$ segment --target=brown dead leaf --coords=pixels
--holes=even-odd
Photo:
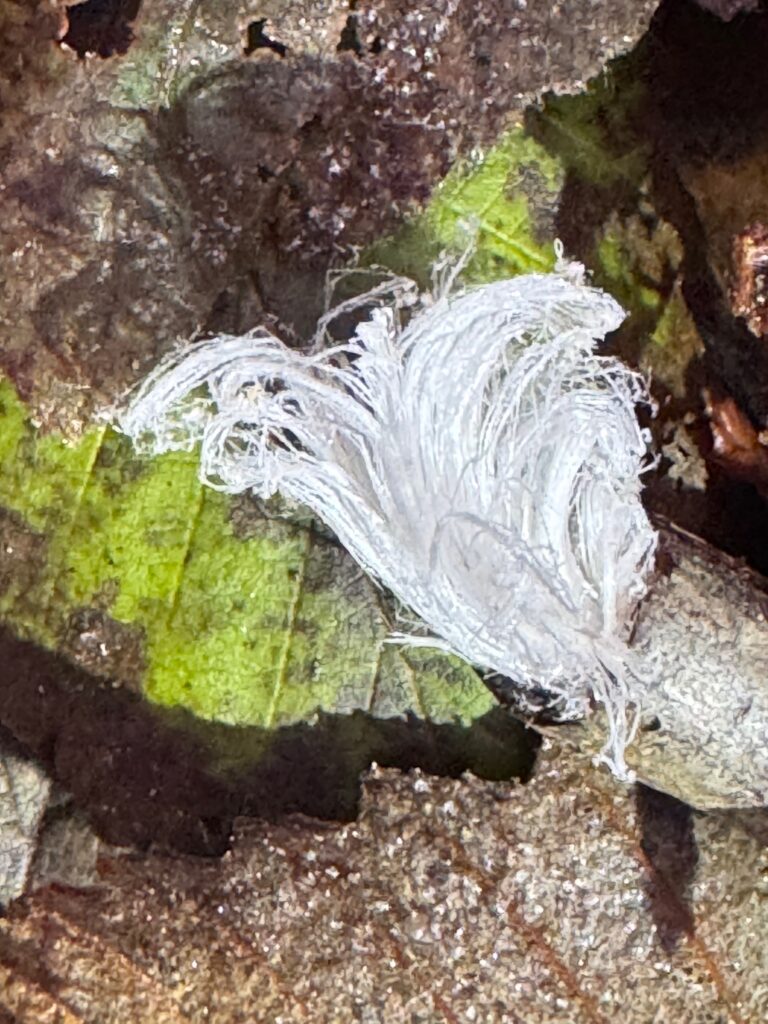
[[[0,322],[5,340],[0,362],[42,423],[76,434],[100,406],[109,405],[174,343],[205,331],[241,331],[274,318],[288,332],[306,340],[322,307],[326,269],[394,228],[404,215],[426,200],[457,154],[493,140],[512,114],[545,88],[576,88],[610,56],[631,44],[646,24],[654,2],[595,5],[584,0],[560,11],[542,2],[522,6],[494,0],[402,6],[393,3],[271,2],[156,0],[113,7],[0,0],[0,177],[3,279],[0,289]]]
[[[492,143],[506,123],[545,91],[577,91],[612,58],[625,51],[644,33],[656,5],[655,0],[596,4],[587,0],[574,0],[565,7],[538,0],[523,3],[506,0],[441,0],[405,5],[395,0],[364,0],[352,3],[324,0],[258,0],[252,9],[266,35],[286,46],[288,53],[352,54],[363,65],[374,69],[384,97],[410,96],[411,114],[464,148]],[[337,35],[322,31],[330,23]]]
[[[232,852],[219,861],[126,857],[101,861],[101,885],[85,891],[51,886],[17,902],[0,926],[1,1007],[21,1023],[45,1019],[105,1022],[209,1021],[213,1022],[458,1021],[594,1024],[664,1021],[758,1023],[768,1014],[768,976],[760,941],[768,922],[765,814],[701,815],[659,794],[616,789],[615,782],[562,751],[526,786],[487,783],[471,778],[455,781],[377,770],[368,775],[361,819],[341,828],[301,818],[279,827],[241,821]]]
[[[712,437],[712,449],[709,457],[720,465],[730,477],[754,484],[762,495],[768,495],[768,448],[744,412],[731,397],[719,397],[708,391],[705,396],[707,413]]]
[[[756,222],[737,234],[733,240],[732,246],[730,304],[735,316],[744,318],[751,332],[757,337],[763,337],[768,331],[768,310],[766,306],[768,299],[766,292],[768,268],[768,230],[764,224]]]

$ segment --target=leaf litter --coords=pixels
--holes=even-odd
[[[50,1014],[90,1021],[307,1021],[551,1022],[644,1024],[651,1019],[757,1024],[768,1012],[768,987],[759,936],[765,928],[766,835],[749,815],[698,815],[664,797],[653,802],[615,786],[566,749],[549,753],[527,786],[375,770],[366,777],[360,820],[339,828],[304,818],[273,825],[242,820],[231,851],[220,862],[158,856],[101,858],[99,885],[85,890],[49,886],[17,901],[0,927],[1,1006],[24,1021]]]
[[[147,976],[154,982],[163,964],[163,955],[153,956],[152,952],[145,957],[141,950],[136,954],[136,940],[139,920],[144,930],[141,934],[148,948],[168,954],[169,946],[153,946],[151,942],[160,943],[165,941],[162,927],[170,928],[169,923],[172,917],[175,928],[184,929],[187,925],[185,912],[194,907],[195,903],[184,902],[179,896],[178,875],[188,871],[208,871],[215,874],[219,869],[216,863],[203,864],[199,861],[188,861],[177,859],[163,861],[163,870],[170,872],[172,877],[162,892],[168,895],[168,902],[173,909],[161,918],[162,925],[155,915],[152,921],[147,921],[145,913],[140,916],[125,916],[125,905],[131,905],[145,912],[146,906],[144,901],[159,879],[154,860],[133,860],[118,862],[123,866],[111,877],[117,880],[117,885],[110,894],[110,881],[106,883],[103,887],[82,897],[73,891],[45,890],[37,897],[30,897],[29,902],[16,904],[9,927],[17,926],[18,931],[2,946],[2,959],[6,969],[10,971],[7,992],[4,998],[17,1000],[9,1011],[24,1019],[24,1014],[29,1019],[38,1019],[43,1012],[60,1013],[65,1020],[72,1011],[62,1006],[61,999],[74,998],[78,1003],[77,1012],[81,1015],[90,1011],[83,1009],[95,989],[108,999],[113,996],[112,1005],[117,1013],[123,1012],[127,1003],[129,1007],[125,1019],[134,1020],[147,1005],[151,1006],[150,1019],[162,1021],[167,1013],[167,1019],[176,1020],[181,1012],[173,999],[161,1000],[162,986],[145,984]],[[702,1021],[716,1019],[749,1020],[761,1020],[765,1015],[765,1007],[760,1001],[765,992],[764,976],[759,965],[753,965],[757,947],[753,937],[764,930],[759,919],[760,908],[765,901],[761,898],[764,869],[761,853],[756,858],[756,851],[760,851],[765,842],[761,832],[761,819],[759,815],[753,818],[736,818],[725,815],[696,816],[692,818],[687,830],[687,847],[680,853],[680,859],[690,859],[689,837],[692,829],[697,829],[697,835],[702,838],[698,845],[699,860],[695,868],[696,876],[702,886],[698,891],[692,875],[686,884],[690,902],[695,906],[695,899],[702,896],[701,913],[691,912],[690,905],[686,912],[681,911],[676,926],[680,933],[680,940],[671,955],[680,954],[681,949],[695,948],[703,958],[685,962],[678,973],[676,966],[679,962],[660,956],[656,957],[651,968],[647,968],[648,960],[641,957],[639,963],[643,966],[642,979],[653,979],[649,989],[657,998],[659,977],[665,978],[672,987],[682,988],[686,997],[676,1004],[669,988],[663,996],[671,1000],[672,1014],[689,1020],[691,1012],[697,1014]],[[285,266],[272,257],[270,262],[260,275],[259,288],[253,289],[247,281],[247,274],[243,274],[232,284],[227,281],[223,287],[218,287],[218,278],[215,268],[208,276],[215,285],[196,306],[197,296],[184,292],[171,317],[171,328],[165,337],[156,344],[154,338],[150,344],[139,347],[128,368],[124,366],[117,368],[118,372],[112,380],[104,372],[103,365],[99,370],[99,358],[93,361],[95,373],[91,381],[88,367],[94,349],[83,349],[75,353],[76,357],[68,361],[70,353],[45,353],[40,343],[37,328],[29,335],[30,343],[28,350],[39,363],[34,370],[17,357],[10,368],[16,376],[17,383],[35,403],[36,416],[48,426],[58,423],[71,432],[77,432],[88,415],[90,396],[87,391],[81,390],[83,382],[90,384],[95,381],[97,389],[103,386],[103,394],[110,397],[117,380],[121,383],[127,379],[135,380],[143,367],[149,366],[157,354],[175,341],[178,336],[187,337],[195,333],[200,322],[210,329],[241,330],[251,324],[254,309],[260,314],[266,309],[270,314],[291,321],[287,311],[276,306],[274,297],[278,290],[273,286],[284,279]],[[246,1014],[245,1019],[253,1019],[252,1007],[259,1005],[256,998],[267,999],[273,992],[277,992],[275,1005],[285,1012],[294,1014],[293,994],[296,978],[307,979],[305,956],[307,951],[333,949],[333,939],[338,935],[338,920],[333,910],[329,907],[328,931],[318,927],[317,934],[321,936],[315,945],[308,946],[307,941],[306,919],[303,910],[293,914],[294,921],[301,923],[302,931],[292,938],[292,943],[267,945],[267,956],[282,957],[302,954],[301,963],[296,962],[294,969],[283,975],[278,971],[284,965],[272,966],[255,975],[255,980],[261,983],[260,991],[254,993],[254,1000],[248,1005],[249,984],[253,979],[251,934],[247,936],[247,946],[238,946],[235,952],[229,945],[220,956],[219,932],[209,932],[210,941],[205,949],[187,959],[181,951],[174,957],[170,969],[171,983],[175,986],[183,975],[178,973],[178,964],[183,960],[183,966],[194,972],[194,981],[189,981],[184,991],[194,991],[196,982],[203,974],[208,981],[204,999],[221,1000],[221,977],[224,972],[231,978],[232,965],[238,966],[243,959],[249,966],[248,978],[238,975],[239,983],[230,985],[229,992],[234,1003],[226,1010],[221,1007],[222,1020],[239,1020],[238,1014]],[[559,962],[557,954],[553,959],[546,951],[547,940],[556,943],[559,935],[570,936],[567,928],[561,932],[561,915],[571,907],[579,910],[583,907],[580,901],[574,901],[572,892],[565,893],[566,898],[562,898],[561,880],[568,874],[566,869],[559,879],[555,873],[552,892],[556,894],[554,923],[545,934],[545,943],[540,942],[541,932],[537,931],[543,919],[538,911],[531,914],[531,920],[536,922],[536,927],[532,930],[521,921],[518,931],[523,937],[519,949],[508,958],[512,964],[516,956],[524,957],[533,949],[540,952],[549,972],[543,985],[533,985],[521,990],[539,1001],[530,1005],[538,1007],[543,1002],[542,1014],[549,1012],[557,998],[565,999],[567,1010],[569,998],[579,1009],[573,1013],[580,1013],[587,1020],[595,1019],[589,1015],[597,1012],[592,998],[598,996],[597,991],[580,994],[580,984],[585,984],[588,989],[592,983],[588,974],[575,982]],[[162,47],[157,48],[152,60],[147,60],[145,68],[139,59],[132,65],[124,65],[126,72],[121,84],[125,94],[131,101],[140,100],[148,95],[158,97],[157,82],[161,82],[161,92],[164,96],[171,95],[176,88],[180,91],[187,87],[189,80],[188,69],[179,70],[185,61],[175,61],[173,53],[166,56],[161,53]],[[573,829],[573,820],[582,821],[580,815],[575,815],[570,802],[560,818],[551,816],[552,805],[540,788],[530,800],[541,800],[542,814],[548,815],[540,827],[532,825],[538,812],[535,807],[520,806],[515,808],[515,822],[518,834],[521,822],[531,821],[531,834],[550,836],[557,841],[558,853],[568,857],[568,867],[572,868],[573,862],[579,858],[573,856],[573,845],[580,842],[578,831]],[[446,971],[443,953],[444,946],[438,943],[435,952],[435,972],[439,977],[432,1000],[424,1009],[424,1020],[443,1019],[448,1020],[461,1019],[466,1006],[466,1020],[476,1019],[477,1011],[468,999],[475,997],[474,991],[465,997],[465,990],[444,992],[437,984],[450,989],[454,971]],[[305,849],[312,826],[304,820],[285,831],[278,830],[274,835],[279,841],[275,844],[270,838],[267,844],[266,862],[263,867],[259,861],[256,866],[267,873],[262,876],[268,880],[274,877],[267,872],[275,867],[284,872],[280,874],[280,885],[291,893],[290,884],[296,881],[296,859],[288,859],[288,867],[281,851],[291,854],[293,848],[289,843],[287,837],[298,842]],[[389,998],[390,989],[394,991],[392,1006],[396,1014],[404,1001],[413,998],[418,1006],[423,1005],[430,975],[424,974],[417,977],[418,986],[409,987],[412,977],[419,972],[413,969],[414,958],[406,957],[391,970],[383,986],[376,991],[384,991]],[[49,943],[51,923],[57,930],[71,905],[63,907],[60,917],[56,915],[62,905],[53,903],[56,899],[65,901],[72,900],[73,905],[83,899],[89,900],[92,907],[100,900],[109,902],[113,898],[109,932],[99,931],[94,920],[86,920],[80,911],[75,913],[77,928],[68,927],[56,932],[57,943]],[[114,936],[114,923],[122,918],[125,928],[120,940],[125,943],[118,958],[110,958],[108,969],[114,965],[118,981],[112,989],[113,980],[103,973],[103,962],[99,963],[95,956],[92,964],[87,957],[80,957],[88,942],[88,934],[97,935],[103,947],[103,935]],[[17,25],[22,24],[22,29],[14,29],[13,39],[17,42],[20,37],[25,45],[31,40],[45,39],[46,43],[57,30],[58,14],[51,5],[37,7],[34,17],[19,22],[19,18],[12,18]],[[623,861],[614,862],[610,857],[603,861],[602,850],[605,833],[595,826],[598,841],[601,846],[601,856],[596,860],[583,889],[579,886],[576,891],[595,894],[595,888],[607,880],[633,878],[637,881],[637,862],[622,876]],[[514,1020],[515,1007],[509,1007],[510,989],[510,977],[505,969],[507,962],[502,962],[504,966],[500,969],[498,960],[494,961],[492,952],[480,966],[480,974],[476,972],[469,982],[470,987],[479,977],[484,981],[490,975],[497,974],[496,980],[503,990],[493,1007],[493,1012],[499,1014],[500,1020]],[[594,787],[602,784],[591,772],[588,779],[578,773],[568,777],[566,789],[566,802],[586,799],[586,822],[594,822],[595,802],[589,799],[594,793]],[[395,851],[402,846],[403,839],[412,840],[420,835],[420,825],[427,808],[420,805],[417,816],[409,818],[407,813],[397,820],[392,836],[392,841],[385,846]],[[466,783],[436,782],[423,780],[431,794],[430,786],[436,785],[439,791],[433,805],[438,806],[465,797],[472,787],[467,790]],[[417,942],[421,943],[425,935],[429,936],[429,928],[419,930],[419,920],[410,903],[406,901],[400,905],[407,911],[409,921],[413,918],[417,923],[413,932],[406,932],[406,923],[395,935],[393,946],[393,958],[397,956],[397,942],[405,935]],[[69,948],[70,954],[63,967],[60,961],[51,971],[40,973],[33,965],[37,960],[40,947],[55,955],[57,950],[64,951]],[[636,822],[630,806],[621,802],[627,799],[625,795],[617,794],[612,787],[607,801],[610,806],[618,809],[618,818],[623,824]],[[57,74],[55,60],[59,58],[49,46],[45,51],[45,57],[36,56],[38,67],[42,68],[41,82],[47,82],[46,75],[55,79]],[[465,815],[461,836],[461,844],[467,844],[476,828],[478,841],[484,838],[477,818],[471,807]],[[89,990],[82,977],[70,976],[70,987],[59,987],[56,980],[58,970],[77,969],[79,966],[93,981],[95,986]],[[411,783],[406,780],[394,778],[391,783],[395,789],[386,794],[386,806],[379,814],[386,813],[389,807],[398,808],[398,793],[403,786],[409,787]],[[307,291],[306,282],[316,282],[320,279],[313,269],[302,279],[301,271],[292,263],[292,278],[300,283],[296,289],[299,294]],[[355,826],[350,826],[339,833],[324,826],[316,826],[314,833],[318,838],[316,842],[312,839],[312,850],[326,837],[333,835],[351,836]],[[39,307],[43,315],[38,319],[42,324],[51,323],[51,309],[56,317],[55,299],[61,297],[59,292],[47,306],[41,304],[35,298],[35,308]],[[366,978],[366,972],[359,967],[356,960],[349,957],[349,946],[345,945],[342,958],[333,965],[338,969],[347,961],[359,970],[354,984],[359,984],[361,978]],[[124,886],[120,872],[126,865],[139,871],[139,886],[132,889],[130,882]],[[647,888],[653,884],[652,873],[650,878],[643,877],[642,885],[635,890],[630,887],[627,893],[636,895],[642,891],[643,897],[638,897],[638,905],[642,904],[642,899],[649,899]],[[177,284],[183,289],[187,287],[184,283],[186,273],[183,268],[176,274],[167,272],[163,281]],[[633,901],[630,897],[615,914],[615,921],[625,922]],[[227,27],[231,48],[242,45],[242,33],[233,33],[230,18]],[[282,28],[278,31],[275,27],[276,16],[265,27],[273,38],[289,38]],[[205,954],[211,949],[217,957],[214,971],[208,969],[208,964],[202,972],[199,966],[205,962]],[[633,958],[622,967],[625,976],[636,977],[638,959]],[[87,316],[84,322],[79,321],[77,314],[77,302],[73,302],[76,312],[74,316],[69,313],[76,328],[67,337],[76,337],[81,326],[88,323]],[[509,856],[509,849],[516,845],[510,840],[518,838],[506,830],[503,844],[504,856]],[[317,1019],[312,1016],[312,1005],[302,1005],[299,997],[298,1007],[295,1011],[296,1019],[301,1019],[301,1014],[309,1012],[309,1019]],[[377,813],[368,805],[368,816],[364,815],[360,827],[366,827],[368,821],[378,822]],[[371,878],[377,878],[383,874],[381,861],[371,862]],[[607,943],[607,952],[620,948],[628,933],[623,930],[616,943]],[[543,976],[534,970],[528,971],[528,959],[520,959],[526,973],[538,980]],[[188,12],[185,8],[178,15],[178,23],[166,17],[166,24],[174,26],[182,23]],[[87,71],[79,70],[80,82],[88,81],[82,77],[89,74],[95,82],[99,82],[91,66]],[[108,249],[101,248],[96,254],[98,258],[112,261],[113,255]],[[271,835],[269,825],[254,825],[258,835]],[[492,814],[498,816],[499,804],[498,791],[494,791]],[[527,878],[536,878],[536,871],[540,865],[538,861],[530,866]],[[380,932],[376,931],[377,942],[376,947],[375,966],[379,966]],[[153,29],[150,19],[144,19],[144,39]],[[329,48],[336,48],[336,29],[328,37]],[[138,153],[145,157],[148,148],[131,149],[131,160]],[[648,938],[646,946],[640,940],[637,949],[648,950],[653,940]],[[379,45],[375,37],[370,40],[366,39],[366,44],[376,49]],[[289,911],[297,904],[289,897],[284,901]],[[674,841],[668,840],[668,845],[673,852],[669,855],[674,859],[676,847]],[[482,887],[474,876],[474,886],[470,886],[474,894]],[[540,902],[545,908],[544,920],[550,921],[547,911],[550,905],[545,901]],[[42,91],[45,98],[50,99],[54,93],[45,91],[49,88],[46,83]],[[324,10],[321,15],[323,27],[327,28],[329,23]],[[662,901],[669,897],[670,891],[662,885]],[[615,874],[604,868],[608,860],[616,869]],[[132,963],[135,956],[139,957],[140,968],[137,972]],[[240,893],[248,887],[247,880],[236,887]],[[403,865],[394,855],[391,862],[399,869]],[[446,876],[437,876],[443,882],[457,868],[450,868]],[[286,306],[295,305],[294,295],[289,295]],[[312,40],[312,33],[304,30],[302,38]],[[134,903],[128,904],[127,892],[133,892]],[[196,42],[190,38],[191,45],[188,52],[193,55]],[[710,995],[716,1000],[710,1007],[705,1003]],[[193,272],[190,277],[200,289],[200,283]],[[430,842],[434,842],[434,832],[427,828]],[[354,910],[355,919],[361,907],[355,901]],[[581,972],[582,965],[576,963],[573,969],[577,973]],[[334,1019],[335,1008],[329,1008],[329,1019]],[[553,827],[553,821],[562,820],[561,828]],[[198,922],[195,913],[190,913],[190,922]],[[714,885],[708,889],[708,881],[711,877],[716,880]],[[411,887],[408,893],[409,898],[419,889]],[[643,1008],[642,995],[637,1000],[637,1007]],[[658,1002],[654,1002],[648,1013],[655,1012]],[[520,790],[516,792],[525,800],[526,790]],[[51,183],[49,178],[41,189],[41,195],[45,194],[45,185]],[[189,888],[185,879],[182,888],[188,894]],[[321,289],[317,288],[317,301],[313,301],[316,309]],[[74,935],[75,946],[68,947],[66,943],[72,940]],[[196,938],[183,933],[181,940]],[[555,1006],[556,1013],[562,1014],[564,1008]],[[318,969],[329,970],[328,961]],[[44,929],[47,940],[43,941],[40,929]],[[5,77],[2,83],[4,96],[7,81]],[[557,764],[560,770],[566,770],[562,761]],[[695,936],[703,935],[700,947]],[[446,795],[443,786],[450,786],[450,793]],[[445,996],[452,996],[456,1001],[456,1010],[452,1001]],[[219,906],[227,907],[225,903],[216,903],[216,914]],[[271,905],[268,913],[273,919],[274,911]],[[301,5],[290,5],[288,10],[297,9]],[[303,892],[298,904],[304,907]],[[484,1019],[494,1020],[489,1011]],[[332,903],[336,904],[336,893],[332,893]],[[561,842],[563,835],[568,837],[568,843]],[[11,4],[9,8],[16,12],[17,5]],[[164,203],[160,202],[155,209],[162,209]],[[85,922],[85,931],[77,931]],[[522,1019],[529,1020],[524,1009]],[[711,928],[706,928],[708,920],[713,923]],[[353,25],[352,30],[359,35],[359,30]],[[30,225],[25,223],[24,227],[29,233]],[[249,863],[249,880],[253,864]],[[543,1020],[559,1018],[542,1016]],[[342,935],[347,936],[342,922]],[[735,913],[730,912],[733,905],[737,908]],[[159,62],[152,62],[159,53]],[[641,929],[641,938],[648,934]],[[35,899],[44,901],[36,906]],[[412,827],[406,827],[409,819],[412,823]],[[463,899],[463,905],[473,901]],[[430,803],[429,812],[433,812],[434,808]],[[321,260],[325,272],[326,261]],[[535,895],[537,891],[531,887],[531,893]],[[157,913],[156,906],[149,913]],[[51,986],[56,990],[51,997]],[[637,1019],[642,1020],[648,1019],[647,1015]],[[50,108],[55,109],[55,104],[49,103]],[[118,211],[117,221],[123,215]],[[128,974],[119,974],[122,968]],[[211,304],[212,291],[216,292]],[[597,905],[602,903],[598,894]],[[407,945],[407,952],[411,951],[411,945]],[[80,146],[80,140],[76,139],[75,144]],[[89,357],[85,359],[79,358],[84,354]],[[134,367],[134,357],[139,363]],[[715,872],[712,876],[708,873],[711,869]],[[485,933],[480,928],[480,938]],[[174,987],[174,997],[179,990]],[[412,850],[407,842],[406,850]],[[598,974],[601,983],[605,979]],[[325,990],[325,996],[329,996],[329,990]],[[142,75],[146,70],[153,73]],[[153,245],[148,245],[146,249],[151,250]],[[419,951],[426,948],[420,944]],[[45,270],[41,263],[38,269]],[[420,886],[425,879],[420,877]],[[381,851],[377,843],[377,854]],[[23,923],[27,914],[27,925]],[[478,849],[477,858],[482,855]],[[256,920],[262,920],[257,913]],[[633,1012],[630,1005],[627,1012]],[[33,946],[24,944],[31,941]],[[224,21],[228,12],[224,11]],[[344,20],[348,16],[344,10]],[[474,55],[475,50],[467,50]],[[270,283],[273,290],[269,294]],[[118,309],[118,319],[122,315]],[[373,1008],[373,995],[370,1004]],[[126,288],[125,295],[131,291]],[[53,184],[59,179],[54,177]],[[643,904],[646,909],[651,905]],[[205,315],[211,309],[210,316]],[[127,958],[123,954],[127,949]],[[322,1009],[322,1003],[316,1006]],[[97,1015],[94,1019],[103,1019]],[[135,48],[135,41],[130,47]],[[16,302],[15,293],[12,301]],[[150,323],[148,316],[145,323]],[[477,783],[481,788],[484,783]],[[483,865],[490,862],[483,860]],[[502,850],[499,855],[501,863]],[[111,878],[107,873],[105,879]],[[598,888],[597,893],[604,892]],[[49,62],[51,55],[54,61]],[[202,287],[207,288],[205,281]],[[323,939],[328,940],[325,946]],[[609,984],[606,990],[611,991]],[[612,920],[608,913],[608,921]],[[482,61],[478,61],[481,68]],[[733,869],[737,865],[739,870]],[[702,850],[705,856],[701,857]]]

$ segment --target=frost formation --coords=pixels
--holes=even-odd
[[[623,321],[624,312],[611,296],[584,284],[572,267],[565,273],[526,275],[439,297],[402,326],[396,304],[376,309],[348,343],[311,356],[292,351],[263,328],[241,337],[218,336],[171,355],[144,381],[119,419],[119,426],[144,450],[153,453],[201,445],[200,477],[207,485],[229,493],[250,490],[265,498],[277,492],[312,509],[332,529],[360,564],[425,621],[439,645],[478,665],[515,679],[524,693],[540,687],[554,695],[563,716],[583,717],[597,698],[608,712],[609,736],[602,756],[621,777],[628,777],[623,754],[638,722],[632,656],[626,642],[632,614],[644,591],[657,539],[638,498],[648,439],[637,423],[634,406],[648,398],[642,379],[615,359],[595,354],[596,343]]]

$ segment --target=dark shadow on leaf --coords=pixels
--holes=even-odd
[[[768,135],[768,119],[763,70],[768,60],[768,13],[764,10],[725,23],[690,0],[663,0],[647,32],[632,53],[616,61],[579,96],[547,96],[542,110],[530,109],[525,120],[530,133],[563,160],[568,174],[555,230],[570,252],[594,266],[591,248],[600,227],[611,210],[620,216],[637,207],[638,192],[650,168],[653,201],[657,211],[677,229],[684,246],[682,273],[684,295],[706,348],[709,369],[758,423],[768,422],[768,349],[731,310],[713,269],[706,236],[695,202],[683,185],[680,168],[734,161],[765,146]],[[655,324],[649,319],[639,323],[637,315],[622,328],[621,354],[631,362]],[[672,285],[672,279],[657,286],[662,294]],[[616,295],[627,306],[629,296]]]
[[[643,76],[648,104],[644,124],[673,160],[706,162],[712,159],[734,160],[768,141],[768,108],[765,102],[764,68],[768,59],[768,17],[765,6],[751,14],[741,14],[727,24],[692,0],[665,0],[659,6],[640,46],[643,60]]]
[[[690,807],[673,797],[638,784],[636,791],[636,803],[642,835],[641,846],[653,870],[646,886],[650,912],[656,925],[660,942],[666,952],[672,952],[683,937],[694,933],[695,923],[690,902],[690,888],[694,878],[699,857],[694,828],[694,812]]]
[[[361,39],[357,15],[353,13],[348,16],[340,34],[339,42],[337,46],[337,53],[350,52],[359,57],[363,55],[365,51],[364,45]]]
[[[644,84],[643,100],[638,110],[638,123],[652,139],[651,171],[654,205],[679,233],[685,247],[682,270],[683,293],[706,348],[708,369],[759,425],[768,422],[768,351],[763,340],[755,337],[742,319],[735,317],[713,267],[714,261],[695,198],[686,190],[680,170],[715,163],[725,166],[764,148],[768,140],[768,108],[765,103],[764,70],[768,56],[768,15],[764,9],[725,23],[691,1],[666,0],[660,6],[637,52],[639,78]]]
[[[532,734],[498,707],[467,728],[459,724],[432,724],[413,717],[379,721],[362,712],[345,715],[320,715],[316,723],[285,727],[269,732],[260,728],[239,728],[196,720],[188,711],[160,709],[132,693],[88,674],[62,657],[0,630],[0,724],[8,729],[73,796],[102,837],[111,843],[212,855],[221,854],[227,847],[234,817],[244,814],[276,819],[296,811],[331,820],[351,820],[357,812],[360,773],[372,762],[405,769],[419,766],[430,773],[457,776],[467,769],[491,779],[529,776],[537,746]]]
[[[268,49],[275,53],[281,57],[285,57],[288,48],[283,44],[269,37],[264,30],[268,20],[265,18],[251,22],[248,26],[246,32],[246,43],[244,49],[244,54],[248,56],[258,49]]]

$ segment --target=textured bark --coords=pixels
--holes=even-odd
[[[766,806],[768,796],[768,582],[736,560],[666,523],[661,529],[657,576],[638,612],[632,642],[644,665],[643,720],[637,739],[627,750],[627,761],[641,781],[701,809]],[[604,724],[600,715],[581,723],[554,728],[574,735],[583,750],[599,750],[604,741]]]
[[[685,533],[668,527],[662,531],[658,577],[640,609],[634,635],[634,645],[651,668],[647,687],[646,708],[659,722],[649,720],[636,745],[633,760],[640,778],[699,807],[764,805],[768,800],[768,582],[741,564]]]

